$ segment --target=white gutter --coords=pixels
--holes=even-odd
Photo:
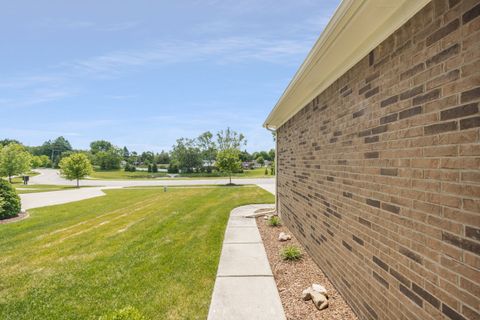
[[[364,57],[426,5],[430,0],[343,0],[325,29],[271,112],[264,123],[264,127],[277,129]]]

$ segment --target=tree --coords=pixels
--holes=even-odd
[[[20,199],[18,195],[15,190],[10,183],[5,180],[0,179],[0,220],[3,219],[10,218],[16,216],[20,212],[21,208],[21,204]]]
[[[245,146],[247,142],[244,135],[235,131],[234,131],[229,128],[225,129],[227,130],[222,130],[217,133],[217,142],[218,150],[236,149],[239,150],[241,146]]]
[[[169,153],[162,150],[161,153],[157,154],[156,157],[156,163],[163,164],[169,164],[170,162],[170,157]]]
[[[55,167],[57,166],[60,160],[63,153],[69,151],[73,150],[68,140],[61,136],[53,141],[49,140],[43,143],[42,146],[31,148],[32,154],[37,155],[45,155],[49,157],[52,163],[52,166]]]
[[[140,161],[144,163],[153,163],[155,159],[155,156],[153,152],[149,151],[145,152],[143,152],[140,156]]]
[[[125,145],[123,148],[123,157],[126,162],[129,159],[130,155],[130,153],[127,147]]]
[[[250,154],[245,150],[243,151],[241,151],[239,155],[240,159],[242,162],[247,161],[252,161],[253,159],[252,155]]]
[[[174,145],[171,154],[173,159],[178,166],[182,171],[190,172],[201,167],[202,163],[201,153],[199,149],[196,145],[194,140],[190,139],[182,138],[177,140],[176,145]]]
[[[262,156],[258,156],[256,160],[258,164],[259,163],[262,167],[263,166],[265,162],[263,157]]]
[[[51,162],[48,156],[44,155],[40,155],[42,156],[32,156],[31,159],[31,167],[33,168],[37,168],[41,167],[45,168],[50,166],[51,164]]]
[[[228,148],[230,149],[225,149],[218,152],[216,161],[216,165],[219,169],[221,171],[229,175],[229,184],[232,184],[231,175],[235,172],[241,169],[241,163],[239,157],[239,151],[234,148]]]
[[[7,176],[10,183],[12,176],[24,173],[29,171],[31,166],[31,155],[26,151],[24,147],[20,145],[15,143],[11,143],[4,147],[0,151],[0,176]]]
[[[115,148],[112,148],[107,151],[98,151],[94,156],[94,163],[99,166],[103,170],[108,170],[119,169],[121,164],[122,158],[120,150],[119,150]]]
[[[8,145],[13,143],[16,144],[22,145],[21,144],[18,140],[12,139],[2,139],[4,140],[0,140],[0,148]]]
[[[82,153],[76,153],[68,157],[63,158],[60,162],[60,168],[61,174],[65,176],[68,180],[77,180],[77,189],[79,186],[79,180],[87,176],[92,173],[93,169],[92,165],[90,161],[86,155]]]
[[[95,155],[96,154],[99,152],[107,152],[114,148],[113,144],[108,141],[104,140],[98,140],[90,143],[90,149],[91,153]]]
[[[42,165],[42,161],[40,157],[41,156],[32,156],[31,159],[31,167],[33,168],[37,168],[41,166]]]
[[[216,143],[213,139],[213,134],[209,131],[202,133],[197,139],[197,144],[200,150],[202,158],[206,163],[209,168],[210,169],[213,165],[216,157],[217,151]]]
[[[153,173],[157,173],[158,171],[158,167],[156,163],[153,163],[151,171]]]
[[[272,148],[268,153],[269,155],[269,159],[267,160],[274,161],[275,159],[275,149]]]

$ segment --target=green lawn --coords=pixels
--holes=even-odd
[[[161,189],[128,189],[106,190],[106,196],[69,204],[30,210],[30,218],[16,223],[0,225],[0,319],[95,319],[114,310],[130,306],[136,308],[149,319],[205,319],[208,311],[225,228],[229,213],[235,207],[251,203],[272,203],[274,199],[272,195],[256,186],[238,187],[170,188],[166,193]]]
[[[90,176],[91,179],[109,179],[118,180],[141,179],[152,179],[157,178],[166,177],[166,173],[162,172],[154,173],[150,173],[145,171],[127,172],[123,170],[102,170],[96,169]]]
[[[162,172],[154,173],[150,173],[142,171],[130,172],[126,172],[122,170],[100,170],[96,169],[90,176],[91,179],[106,179],[119,180],[142,179],[158,179],[156,178],[173,179],[168,177],[166,173]],[[242,173],[234,174],[233,177],[238,178],[269,178],[274,177],[269,174],[265,176],[265,168],[258,168],[251,170],[246,170]],[[176,178],[172,178],[175,179],[183,178],[200,179],[226,177],[226,175],[218,172],[212,173],[199,173],[181,174]],[[270,174],[270,169],[268,171]]]

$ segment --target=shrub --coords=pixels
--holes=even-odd
[[[267,221],[267,223],[269,226],[276,227],[280,226],[281,224],[280,218],[277,216],[271,216]]]
[[[300,259],[302,255],[300,248],[294,245],[290,245],[283,247],[280,254],[283,259],[286,260],[295,261]]]
[[[152,171],[153,173],[157,173],[158,171],[158,167],[156,163],[155,162],[152,166]]]
[[[130,306],[125,308],[116,310],[106,315],[99,317],[99,320],[143,320],[147,319],[143,316],[141,314],[136,308]]]
[[[170,163],[168,169],[168,173],[178,173],[179,171],[178,165],[173,163]]]
[[[10,218],[18,215],[21,209],[20,199],[16,192],[9,182],[0,178],[0,220]]]
[[[149,164],[148,165],[147,171],[150,173],[152,172],[152,166],[153,165]]]
[[[268,168],[265,168],[264,174],[267,175],[268,175]]]

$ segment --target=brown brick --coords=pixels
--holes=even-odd
[[[383,208],[381,209],[397,214],[400,212],[400,208],[397,206],[390,204],[386,203],[382,203],[381,207]]]
[[[427,90],[432,89],[453,81],[457,80],[460,76],[460,70],[456,69],[458,70],[453,70],[427,82],[426,87]]]
[[[409,287],[411,286],[411,282],[404,276],[392,268],[390,268],[390,274],[394,277],[401,283],[407,287]]]
[[[436,124],[424,127],[424,133],[425,135],[436,134],[450,131],[457,130],[458,125],[456,121],[450,121],[452,122],[448,122]]]
[[[480,87],[477,87],[470,90],[462,92],[461,95],[461,101],[462,103],[469,102],[475,100],[480,99]]]
[[[478,107],[478,103],[470,103],[472,104],[468,104],[457,107],[442,111],[441,114],[441,120],[448,120],[456,118],[464,117],[478,113],[479,109]]]
[[[480,116],[476,116],[478,117],[473,117],[460,120],[460,130],[470,129],[471,128],[480,127]]]
[[[410,108],[406,110],[399,112],[399,119],[402,119],[414,116],[422,113],[422,106],[415,106],[417,107]]]
[[[413,104],[416,105],[420,104],[433,100],[437,99],[440,95],[440,89],[435,89],[423,95],[415,97],[413,100]]]
[[[435,297],[427,291],[422,288],[415,283],[412,283],[412,287],[413,291],[429,303],[433,306],[438,309],[440,308],[441,302]]]
[[[382,101],[380,107],[381,105],[381,109],[382,108],[395,103],[398,101],[398,95],[394,95],[394,96],[388,98]]]
[[[396,168],[381,168],[380,170],[380,174],[382,175],[393,176],[397,176],[398,174],[398,169]]]
[[[449,318],[453,320],[467,320],[457,312],[444,303],[442,303],[442,312]]]
[[[421,307],[423,307],[423,302],[421,298],[420,298],[414,293],[405,287],[404,285],[400,284],[399,286],[400,292],[401,292],[412,301],[416,304]]]
[[[370,137],[365,137],[364,140],[365,143],[374,143],[379,141],[379,136],[372,136]]]
[[[378,281],[381,285],[388,289],[389,287],[389,283],[382,277],[374,271],[372,273],[373,278]]]
[[[400,79],[403,80],[409,78],[414,75],[424,70],[425,70],[425,65],[422,61],[422,63],[420,63],[415,66],[404,72],[400,75]]]
[[[396,113],[386,116],[381,118],[380,120],[380,124],[384,124],[392,122],[397,121],[398,117],[398,114]]]
[[[477,119],[480,115],[480,18],[475,18],[462,25],[463,15],[479,4],[477,0],[433,0],[363,59],[340,77],[277,129],[278,159],[277,194],[279,210],[285,225],[303,244],[316,263],[333,279],[338,279],[338,289],[361,319],[427,320],[454,317],[458,314],[468,319],[476,317],[480,299],[480,254],[475,253],[479,245],[480,213],[480,128]],[[460,24],[452,33],[447,27],[456,19]],[[435,42],[427,46],[426,37]]]
[[[480,229],[478,228],[471,227],[469,226],[465,226],[465,233],[466,237],[467,237],[471,238],[475,240],[479,240],[480,242]]]
[[[474,19],[480,15],[480,3],[478,4],[463,14],[462,19],[463,23],[465,24],[469,22]]]
[[[447,232],[442,232],[442,240],[448,243],[458,247],[462,249],[467,250],[474,253],[478,255],[480,255],[480,243],[479,243],[466,239],[460,237],[449,233]]]
[[[364,158],[367,159],[378,158],[379,156],[379,152],[367,152],[364,154]]]
[[[356,112],[355,111],[352,115],[353,118],[361,117],[360,116],[364,115],[365,109],[361,109],[363,110],[360,110]]]
[[[423,264],[423,258],[419,255],[404,247],[400,247],[399,252],[407,257],[420,264]]]
[[[354,235],[352,235],[352,239],[360,245],[364,246],[362,245],[364,245],[364,241],[358,237]]]
[[[420,94],[424,92],[424,90],[423,85],[421,85],[403,92],[400,95],[400,100],[403,100],[411,98]]]
[[[376,87],[370,90],[365,93],[365,98],[368,98],[375,95],[379,92],[379,87]]]
[[[387,124],[383,125],[376,127],[372,129],[371,130],[371,134],[378,134],[386,132],[388,130],[388,126],[386,125]]]
[[[449,34],[459,28],[459,20],[455,19],[442,28],[436,31],[426,38],[426,45],[429,46],[448,35]]]
[[[372,199],[366,199],[366,204],[371,205],[369,206],[373,206],[379,208],[380,208],[380,201]]]
[[[377,257],[375,256],[374,255],[372,259],[374,263],[375,263],[383,269],[388,272],[389,268],[387,264]]]
[[[460,52],[460,48],[459,44],[455,44],[437,54],[426,61],[427,68],[428,68],[434,65],[442,62],[459,53]]]

